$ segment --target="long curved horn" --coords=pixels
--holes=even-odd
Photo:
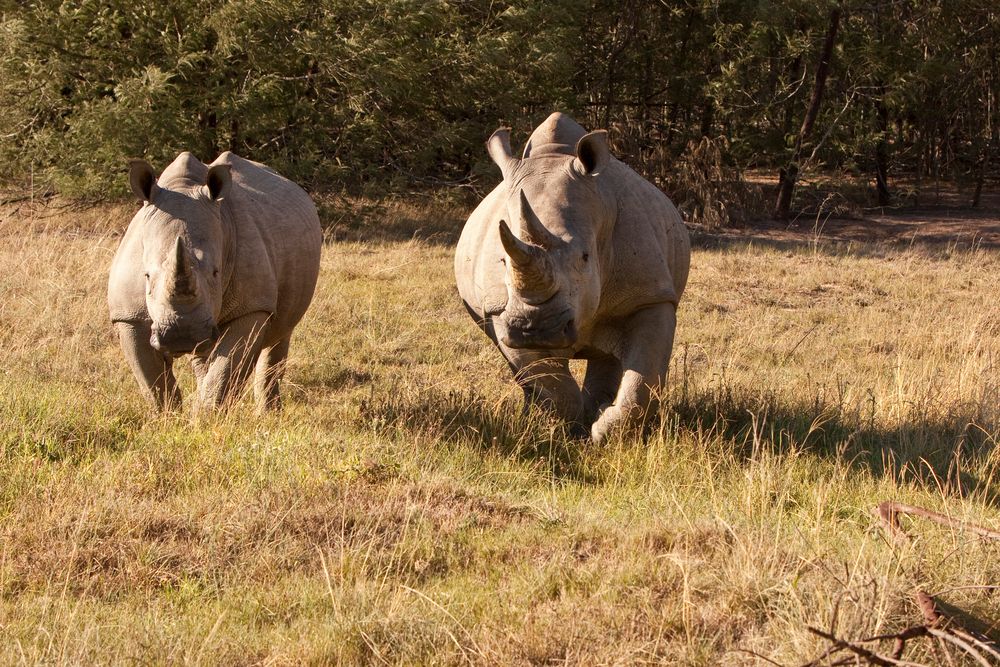
[[[498,128],[490,137],[486,143],[487,152],[493,161],[500,169],[505,181],[510,179],[509,178],[520,162],[518,158],[514,157],[510,145],[510,130],[507,128]]]
[[[507,255],[512,261],[513,265],[517,267],[527,269],[536,261],[540,259],[541,248],[522,241],[511,231],[505,220],[500,220],[499,227],[501,242]]]
[[[557,244],[559,239],[547,229],[543,225],[540,220],[534,213],[529,204],[523,188],[519,194],[519,212],[521,233],[528,242],[547,250],[553,249]]]
[[[545,251],[541,247],[521,240],[511,231],[505,220],[500,220],[499,229],[501,242],[510,261],[509,269],[512,287],[522,295],[544,300],[555,291],[555,282],[550,261]]]
[[[174,288],[175,294],[180,295],[195,296],[197,292],[197,283],[185,248],[181,236],[177,236],[175,247],[175,265]]]

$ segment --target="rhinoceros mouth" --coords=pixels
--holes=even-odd
[[[192,353],[201,352],[206,348],[211,348],[220,337],[220,331],[213,323],[208,330],[202,333],[196,333],[183,330],[177,327],[167,327],[163,328],[153,325],[150,338],[150,345],[156,350],[176,356]]]
[[[508,347],[514,349],[560,349],[572,347],[576,343],[578,335],[577,329],[571,312],[567,310],[554,317],[539,322],[531,320],[511,318],[501,318],[500,339]]]

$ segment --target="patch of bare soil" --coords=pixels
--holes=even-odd
[[[812,212],[802,212],[789,221],[767,220],[756,221],[742,229],[728,230],[726,236],[734,238],[758,238],[780,242],[846,241],[925,245],[952,245],[962,247],[1000,247],[1000,192],[983,193],[979,207],[970,207],[971,195],[949,187],[928,198],[934,203],[894,208],[868,208],[850,216]]]

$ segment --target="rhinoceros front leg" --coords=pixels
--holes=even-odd
[[[204,407],[219,407],[236,399],[252,373],[263,346],[262,335],[269,317],[268,313],[257,312],[246,315],[230,322],[222,328],[221,336],[210,353],[202,361],[194,363],[202,365],[202,371],[195,370],[197,376],[201,375],[198,387],[200,405]]]
[[[508,360],[514,372],[516,382],[522,387],[525,395],[526,407],[530,404],[535,404],[569,422],[576,422],[581,418],[583,402],[580,389],[569,369],[568,359],[547,357],[541,352],[528,352],[521,350],[513,350],[501,344],[501,349]]]
[[[181,394],[172,371],[172,358],[158,351],[150,345],[151,323],[138,321],[130,322],[120,321],[113,323],[124,355],[145,397],[159,410],[172,409],[181,406]]]
[[[634,315],[623,329],[625,333],[622,342],[622,378],[614,402],[602,412],[591,428],[591,437],[594,442],[601,443],[614,431],[632,428],[641,423],[653,407],[660,389],[664,386],[668,370],[676,324],[675,307],[671,304],[662,304],[644,309]]]

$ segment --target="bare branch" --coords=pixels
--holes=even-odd
[[[884,656],[857,645],[838,638],[833,635],[810,626],[806,629],[814,634],[830,641],[839,648],[850,651],[863,658],[869,661],[870,664],[885,667],[901,666],[906,667],[929,667],[923,663],[917,663]]]
[[[892,501],[884,501],[878,505],[874,512],[881,518],[894,528],[886,528],[890,532],[899,529],[897,514],[903,514],[921,517],[954,529],[970,532],[988,539],[1000,540],[1000,532],[974,524],[956,519],[943,514],[922,508]]]
[[[994,667],[989,661],[966,641],[952,633],[931,627],[927,629],[928,633],[943,640],[954,644],[960,648],[979,663],[985,667]]]

